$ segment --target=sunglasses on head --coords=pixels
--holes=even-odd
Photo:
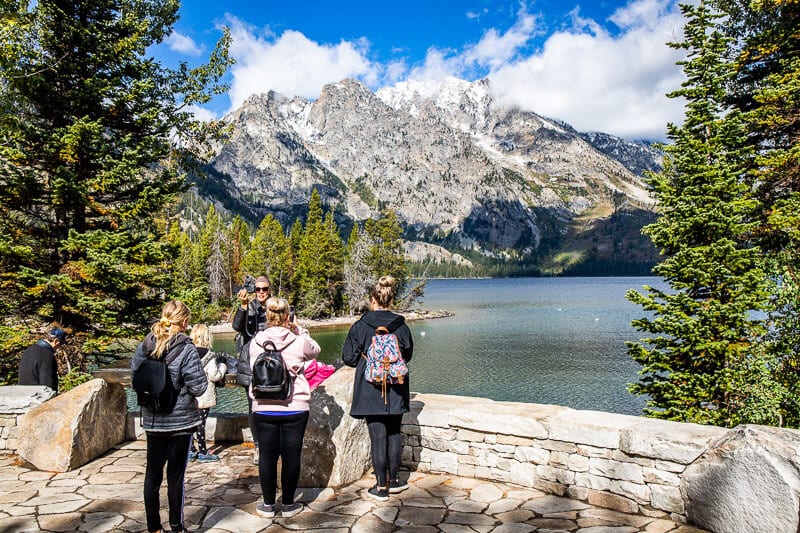
[[[257,292],[268,292],[270,291],[270,287],[256,287],[255,290]]]

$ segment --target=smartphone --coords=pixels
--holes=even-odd
[[[295,310],[294,306],[289,305],[289,321],[290,323],[294,323],[295,319]]]

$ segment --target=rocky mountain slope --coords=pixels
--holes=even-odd
[[[231,137],[219,149],[210,169],[217,196],[226,196],[256,218],[271,212],[288,227],[304,211],[311,189],[316,187],[343,226],[375,215],[380,208],[393,208],[405,227],[407,239],[441,246],[468,259],[488,263],[513,260],[525,268],[561,271],[579,268],[581,264],[641,264],[653,262],[655,252],[639,234],[640,226],[653,218],[652,202],[639,173],[657,167],[659,154],[652,149],[603,134],[579,134],[568,125],[528,112],[494,106],[488,79],[472,83],[453,78],[440,85],[408,82],[373,93],[358,81],[347,79],[325,86],[316,102],[270,93],[254,96],[224,119],[232,125]],[[424,251],[431,258],[430,245],[407,248]],[[438,253],[437,260],[451,255]]]

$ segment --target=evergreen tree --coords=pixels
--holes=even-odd
[[[299,313],[314,318],[333,315],[341,301],[343,246],[331,213],[324,219],[319,192],[313,188],[310,200],[307,219],[298,248],[294,273],[295,297]]]
[[[196,122],[186,106],[205,103],[214,94],[225,89],[216,83],[228,67],[226,32],[206,67],[167,69],[145,55],[148,47],[170,35],[180,3],[174,0],[94,0],[88,1],[40,0],[28,8],[28,2],[4,2],[2,7],[3,43],[0,47],[0,220],[0,275],[4,284],[2,313],[35,316],[89,332],[96,340],[124,335],[127,327],[145,323],[172,282],[162,268],[172,251],[155,216],[184,188],[184,170],[206,154],[206,136],[215,125]],[[91,343],[84,351],[100,347]]]
[[[272,294],[283,296],[285,292],[289,274],[288,259],[288,241],[278,220],[272,215],[268,214],[262,220],[253,238],[251,247],[244,260],[243,267],[246,272],[254,276],[265,275],[270,279],[273,289]]]
[[[402,228],[395,212],[390,209],[384,209],[378,219],[369,219],[365,222],[364,231],[371,241],[372,245],[367,261],[373,276],[376,280],[384,275],[391,275],[397,279],[397,291],[398,297],[403,294],[409,274],[409,269],[405,259],[402,237]]]
[[[227,297],[233,297],[233,286],[242,283],[244,279],[244,258],[250,250],[251,243],[250,233],[246,223],[238,214],[233,220],[227,231],[226,239],[227,245],[226,249],[228,265],[228,270],[230,274],[229,283],[227,290]]]
[[[194,269],[192,287],[204,287],[211,297],[211,292],[209,288],[209,274],[208,267],[215,241],[217,241],[220,231],[220,223],[219,216],[213,204],[209,204],[208,208],[204,217],[194,249],[194,258],[193,265]],[[219,262],[219,256],[215,259]]]
[[[288,285],[289,287],[287,293],[291,302],[297,301],[297,288],[295,283],[296,277],[296,266],[298,261],[300,245],[304,231],[302,223],[298,217],[293,224],[289,232],[288,239],[288,258],[287,260],[289,269],[288,276],[289,281]]]
[[[207,220],[207,226],[212,226],[210,233],[211,237],[209,254],[205,264],[207,277],[209,295],[212,303],[216,303],[219,299],[225,295],[226,288],[229,284],[229,273],[226,258],[224,238],[219,214],[215,212],[215,216],[213,220]]]
[[[180,290],[181,287],[192,287],[194,280],[194,247],[188,235],[181,228],[179,223],[176,222],[171,224],[167,233],[167,242],[173,247],[173,251],[169,255],[174,259],[171,261],[166,261],[164,265],[170,276],[173,281],[174,290]]]
[[[697,6],[681,5],[686,21],[683,41],[670,46],[685,50],[688,58],[680,63],[687,77],[681,88],[668,96],[686,99],[685,121],[681,126],[669,125],[668,134],[673,143],[665,146],[664,170],[649,179],[661,211],[658,220],[643,230],[660,249],[665,259],[654,268],[654,273],[664,278],[672,288],[668,292],[647,286],[647,295],[631,290],[627,297],[652,314],[633,323],[636,328],[653,336],[628,346],[630,355],[642,365],[640,382],[630,385],[632,393],[648,395],[646,415],[662,418],[732,427],[756,415],[756,422],[772,421],[776,416],[775,394],[782,394],[766,372],[752,372],[772,365],[752,341],[764,333],[763,324],[752,317],[752,311],[764,309],[767,295],[765,277],[758,248],[747,245],[755,203],[751,200],[747,183],[741,179],[743,161],[748,157],[741,114],[725,106],[725,89],[732,71],[723,58],[729,41],[714,27],[719,17],[703,0]]]
[[[727,16],[723,29],[731,37],[729,58],[736,68],[728,100],[745,118],[748,140],[754,149],[748,163],[747,176],[761,205],[756,215],[757,226],[752,237],[767,257],[769,277],[774,282],[767,341],[768,351],[778,360],[775,370],[777,380],[790,391],[784,406],[784,423],[794,427],[800,425],[800,305],[800,159],[800,40],[797,35],[800,24],[800,3],[775,0],[754,2],[747,0],[718,0],[718,4]]]

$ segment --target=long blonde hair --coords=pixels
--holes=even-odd
[[[285,298],[271,297],[266,301],[267,313],[267,322],[269,326],[283,326],[286,319],[289,313],[289,303]]]
[[[393,302],[396,294],[396,287],[395,289],[396,280],[393,276],[385,275],[380,278],[371,291],[371,297],[377,302],[379,306],[387,310]]]
[[[156,359],[160,359],[165,352],[170,340],[174,335],[183,331],[185,325],[191,317],[191,311],[182,301],[174,300],[166,303],[162,311],[160,319],[152,325],[151,330],[156,339],[156,344],[153,354]]]
[[[213,344],[213,335],[206,324],[196,324],[192,326],[190,337],[195,346],[198,347],[211,348]]]

